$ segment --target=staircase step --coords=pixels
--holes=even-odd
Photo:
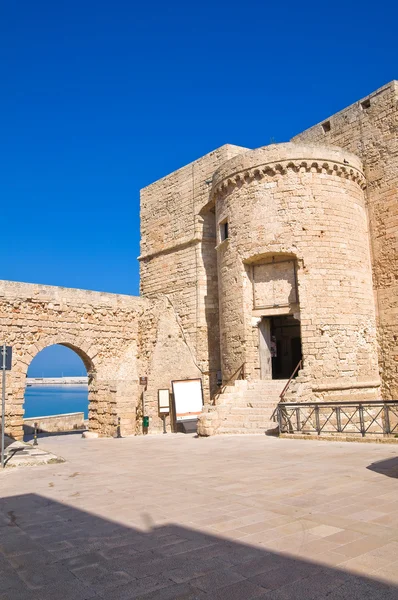
[[[277,422],[270,420],[280,400],[280,395],[288,380],[262,380],[256,381],[238,380],[232,385],[226,386],[225,391],[217,396],[215,404],[207,409],[206,418],[211,426],[212,422],[216,427],[216,433],[223,434],[257,434],[262,435],[277,428]]]
[[[253,390],[237,391],[234,393],[223,394],[219,396],[219,398],[228,397],[226,398],[237,397],[255,397],[253,396],[264,397],[269,396],[276,397],[280,397],[280,390],[267,390],[251,389]]]
[[[259,401],[250,400],[246,400],[242,402],[236,402],[226,405],[217,405],[217,408],[225,407],[232,408],[251,408],[256,409],[256,408],[260,409],[262,408],[267,409],[271,407],[276,407],[278,403],[277,401],[267,401],[269,402],[263,400]]]
[[[267,431],[263,429],[259,430],[245,431],[240,429],[232,428],[220,428],[217,430],[217,434],[226,435],[242,435],[246,434],[255,435],[265,435]]]
[[[266,415],[272,414],[275,409],[273,407],[261,408],[239,407],[232,407],[230,411],[231,415],[241,414],[243,416],[250,416],[250,415],[263,417]]]
[[[271,431],[276,429],[277,424],[270,422],[271,423],[266,422],[261,426],[249,428],[245,427],[241,427],[231,424],[231,426],[223,425],[217,430],[217,433],[224,434],[260,434],[265,435],[266,432]]]
[[[263,388],[276,389],[282,388],[288,383],[284,380],[259,380],[257,381],[252,381],[246,382],[246,386],[236,386],[236,385],[231,388],[229,386],[225,389],[246,389],[244,388],[250,389],[254,388],[263,389]]]
[[[216,400],[220,401],[225,399],[226,401],[230,401],[235,398],[268,398],[266,397],[273,398],[279,398],[281,394],[267,391],[262,392],[257,390],[253,391],[247,391],[244,393],[238,393],[218,396]]]
[[[220,425],[223,426],[230,425],[234,427],[252,428],[259,427],[265,427],[269,423],[273,423],[270,415],[260,415],[262,416],[254,415],[249,417],[238,415],[234,415],[224,419],[220,418]],[[276,427],[276,421],[275,424]]]

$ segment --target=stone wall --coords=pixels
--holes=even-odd
[[[139,397],[138,374],[138,342],[139,320],[150,307],[147,300],[134,297],[50,286],[2,281],[0,285],[0,340],[13,347],[12,370],[7,374],[6,403],[6,432],[19,439],[22,435],[24,395],[27,371],[31,361],[42,349],[53,344],[60,344],[72,348],[82,359],[89,374],[89,417],[90,429],[102,435],[112,435],[115,431],[117,417],[121,418],[122,431],[126,434],[135,432],[136,407]]]
[[[166,297],[169,308],[177,315],[184,340],[194,365],[192,369],[182,369],[188,377],[202,376],[205,395],[207,402],[216,388],[216,375],[220,367],[219,342],[217,263],[215,248],[215,211],[209,203],[209,196],[213,173],[224,161],[247,150],[239,147],[226,145],[169,175],[142,190],[141,195],[141,292],[147,298]]]
[[[365,181],[360,160],[352,154],[337,149],[289,143],[265,147],[231,159],[216,172],[213,182],[217,221],[219,225],[218,240],[221,345],[224,381],[229,378],[244,362],[247,379],[259,379],[258,322],[261,315],[293,314],[300,319],[304,367],[291,389],[296,398],[329,399],[377,398],[379,385],[374,304],[367,219],[364,194]],[[276,282],[280,287],[276,299],[286,294],[285,307],[279,305],[257,310],[254,304],[252,266],[279,261],[295,261],[297,267],[298,299],[292,292],[292,277],[279,270]],[[228,239],[222,240],[222,225],[228,221]]]
[[[78,413],[58,414],[58,415],[24,418],[23,423],[24,434],[30,434],[34,433],[35,425],[36,423],[39,432],[66,432],[76,430],[81,430],[85,428],[84,412],[76,412]]]
[[[142,432],[142,400],[145,392],[145,415],[150,417],[149,432],[161,432],[162,421],[158,413],[158,389],[171,389],[171,380],[203,376],[183,326],[183,320],[167,295],[152,300],[134,297],[58,287],[2,281],[0,285],[0,339],[13,347],[12,370],[7,373],[6,402],[6,432],[17,439],[21,438],[23,433],[24,398],[27,371],[32,360],[42,349],[54,344],[61,344],[75,351],[83,360],[89,376],[89,429],[104,436],[115,435],[119,416],[122,436]],[[149,379],[146,389],[139,384],[139,376],[145,376]],[[174,425],[168,416],[167,429],[173,431]]]
[[[349,107],[295,137],[293,141],[316,144],[334,144],[355,153],[362,158],[367,185],[366,192],[373,266],[373,276],[378,314],[378,334],[380,350],[379,360],[382,377],[384,399],[394,399],[398,397],[398,202],[398,81],[393,81]]]
[[[141,386],[136,433],[142,433],[142,402],[144,394],[145,408],[145,416],[149,416],[149,428],[148,433],[161,433],[163,425],[158,412],[158,389],[168,389],[171,395],[173,380],[203,377],[183,327],[182,320],[167,297],[163,297],[153,301],[152,309],[146,312],[140,320],[140,336],[139,361],[142,366],[140,376],[146,376],[148,381],[147,386]],[[171,408],[171,413],[166,417],[167,431],[175,431],[175,426],[173,412],[172,399],[170,394]]]

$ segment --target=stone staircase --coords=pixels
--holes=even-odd
[[[236,380],[233,385],[227,386],[222,394],[217,397],[215,405],[206,406],[198,421],[198,434],[205,436],[217,434],[263,434],[277,428],[277,423],[271,419],[273,413],[279,401],[279,396],[288,380],[262,380],[256,381]]]

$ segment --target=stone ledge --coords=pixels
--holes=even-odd
[[[323,391],[345,390],[354,389],[373,388],[377,388],[381,386],[381,380],[374,380],[367,382],[360,382],[334,383],[319,385],[312,387],[312,392]],[[366,403],[366,399],[362,402]]]
[[[56,304],[65,304],[68,300],[73,301],[74,305],[81,303],[91,303],[97,308],[110,306],[120,308],[124,307],[133,308],[140,308],[146,305],[148,301],[144,298],[139,296],[134,296],[98,291],[47,285],[36,283],[29,283],[5,280],[0,280],[0,296],[13,302],[19,301],[48,302]]]
[[[66,460],[40,447],[40,445],[36,446],[32,444],[20,441],[16,441],[8,436],[5,436],[5,468],[27,467],[61,463],[62,463]],[[0,468],[0,476],[2,471]]]

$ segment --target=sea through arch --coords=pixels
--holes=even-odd
[[[38,424],[39,430],[46,432],[59,432],[74,431],[84,429],[88,425],[90,388],[92,384],[94,368],[92,361],[84,351],[69,343],[58,343],[46,346],[35,355],[28,366],[24,396],[24,432],[28,435],[33,432],[34,422]]]

